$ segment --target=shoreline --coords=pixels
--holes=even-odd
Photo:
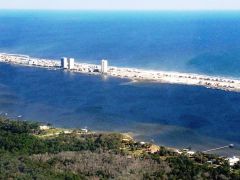
[[[227,177],[224,179],[238,179],[239,175],[239,156],[232,157],[215,155],[209,152],[228,147],[224,146],[203,152],[197,152],[193,151],[189,148],[180,150],[158,145],[151,143],[134,140],[129,134],[109,133],[101,133],[89,132],[85,129],[63,129],[48,125],[41,124],[37,122],[27,122],[10,119],[0,118],[1,132],[4,136],[1,143],[1,165],[2,163],[1,174],[2,179],[17,178],[22,177],[26,179],[40,177],[46,177],[46,179],[83,179],[110,178],[114,179],[120,177],[130,179],[134,178],[138,173],[145,172],[136,179],[147,179],[144,177],[149,177],[157,179],[165,179],[169,177],[176,179],[188,179],[190,174],[194,177],[206,179],[213,179],[217,177]],[[189,173],[178,173],[187,169]],[[7,163],[8,167],[3,165]],[[149,174],[150,171],[150,176],[145,176]],[[130,173],[132,175],[127,177]],[[16,175],[15,178],[12,174]]]
[[[207,151],[205,150],[193,149],[190,147],[184,147],[186,148],[180,147],[172,146],[161,144],[156,143],[148,140],[139,139],[137,136],[139,135],[134,132],[128,131],[129,132],[111,131],[101,131],[92,129],[84,128],[66,128],[59,126],[58,126],[51,124],[47,124],[43,122],[33,121],[26,120],[26,122],[31,123],[37,123],[39,128],[42,132],[41,134],[35,136],[42,139],[48,138],[52,138],[60,136],[61,134],[68,135],[97,135],[102,134],[106,135],[113,134],[118,134],[122,136],[122,140],[120,140],[124,143],[133,142],[134,144],[138,144],[141,146],[145,146],[145,145],[149,146],[148,151],[149,152],[153,154],[158,152],[162,147],[179,155],[184,154],[190,157],[197,153],[201,152],[200,153],[216,155],[220,156],[220,155],[217,151],[221,152],[220,151],[225,148],[226,148],[226,144],[225,146],[221,145],[209,147],[206,147]],[[236,156],[239,157],[237,151],[235,155],[231,155],[227,153],[223,155],[222,153],[221,157],[227,158],[234,157]],[[14,121],[23,121],[10,118],[7,120]],[[0,116],[0,119],[5,117],[4,116]],[[212,153],[208,153],[208,151],[210,152]],[[218,147],[220,148],[215,148]]]
[[[109,66],[107,73],[104,73],[104,75],[123,79],[128,79],[134,82],[148,82],[163,83],[176,84],[189,85],[202,86],[208,88],[223,90],[227,91],[240,92],[240,80],[232,78],[227,78],[219,76],[212,76],[199,74],[189,73],[184,73],[167,71],[147,70],[135,68],[117,67]],[[0,62],[4,63],[13,64],[31,67],[37,67],[51,69],[53,70],[62,69],[60,60],[43,59],[39,58],[33,58],[26,55],[12,54],[0,53]],[[84,63],[75,62],[74,68],[67,71],[86,74],[93,75],[103,75],[100,71],[101,67],[100,65]]]

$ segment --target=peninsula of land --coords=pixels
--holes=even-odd
[[[66,68],[68,71],[82,73],[97,75],[103,74],[109,76],[121,78],[126,78],[131,80],[135,82],[142,81],[148,81],[160,83],[183,84],[188,85],[192,85],[203,86],[208,88],[219,89],[223,90],[230,91],[240,92],[240,80],[236,79],[214,76],[203,75],[190,73],[185,73],[162,71],[158,71],[146,70],[133,68],[113,67],[115,66],[104,67],[104,73],[100,70],[102,69],[101,65],[82,63],[78,63],[73,61],[72,60],[73,64],[70,68]],[[59,69],[63,68],[62,64],[60,60],[55,60],[35,58],[30,57],[25,55],[13,54],[0,53],[0,62],[6,63],[15,64],[26,66],[32,66],[45,68],[52,69]]]
[[[190,151],[186,149],[181,150],[160,146],[145,142],[140,142],[136,141],[127,134],[113,133],[98,133],[90,131],[86,129],[65,129],[52,127],[51,125],[46,125],[35,122],[22,121],[9,119],[0,115],[0,179],[74,179],[78,180],[83,179],[240,179],[240,163],[238,157],[230,158],[226,158],[206,153]]]

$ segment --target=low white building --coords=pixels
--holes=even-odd
[[[140,142],[141,145],[145,145],[146,143],[142,141],[143,142]]]
[[[176,149],[175,152],[179,154],[183,154],[182,153],[179,149]]]
[[[181,151],[177,150],[176,151],[177,153],[182,154],[183,153],[188,155],[191,156],[195,154],[195,152],[190,150],[191,149],[182,149]]]
[[[228,160],[230,166],[233,166],[240,161],[240,159],[237,157],[233,156],[232,158],[228,158],[225,160]]]
[[[74,131],[69,130],[64,130],[64,134],[70,134]]]
[[[88,129],[87,128],[84,128],[80,130],[84,132],[84,133],[88,133]]]
[[[101,63],[101,73],[107,73],[108,71],[108,61],[106,60],[102,60]]]
[[[187,154],[192,156],[193,155],[196,153],[193,151],[187,151]]]
[[[45,125],[41,125],[40,127],[39,125],[40,130],[46,130],[50,129],[50,126]]]
[[[29,60],[28,63],[28,65],[33,65],[34,63],[34,61],[33,60]]]
[[[66,57],[62,57],[61,60],[61,66],[63,69],[67,69],[68,67],[68,61]]]
[[[69,58],[68,61],[68,69],[74,69],[74,62],[75,64],[74,60],[75,62],[74,58]]]

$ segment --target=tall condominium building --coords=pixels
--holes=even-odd
[[[74,69],[74,65],[75,61],[74,63],[74,58],[69,58],[68,61],[68,68],[70,69]]]
[[[62,57],[61,60],[61,66],[63,69],[67,69],[68,67],[68,61],[66,57]]]
[[[108,71],[108,61],[106,60],[102,60],[101,63],[101,72],[103,73],[107,73]]]

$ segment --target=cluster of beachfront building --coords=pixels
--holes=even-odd
[[[66,69],[72,70],[77,69],[77,67],[80,65],[76,65],[75,62],[74,58],[72,58],[62,57],[61,60],[61,68]],[[100,72],[104,74],[106,74],[108,71],[108,61],[106,60],[101,60],[101,65],[100,69],[98,66],[89,67],[88,70],[90,72]]]
[[[80,63],[75,63],[75,59],[73,58],[62,57],[60,63],[56,60],[43,59],[35,58],[30,58],[30,56],[26,55],[12,54],[0,53],[0,61],[9,63],[18,64],[29,66],[36,66],[48,68],[60,68],[68,70],[82,72],[91,73],[93,72],[107,74],[108,72],[108,61],[103,59],[100,64],[101,65],[95,65]]]
[[[61,60],[61,67],[64,69],[70,69],[70,70],[74,68],[74,60],[75,62],[74,58],[70,58],[62,57]]]
[[[75,62],[74,58],[67,58],[65,57],[61,58],[61,61],[57,60],[41,59],[37,58],[33,58],[26,55],[20,55],[12,54],[0,53],[0,62],[2,62],[27,66],[34,66],[51,69],[60,69],[58,68],[66,69],[72,72],[75,72],[91,74],[100,74],[98,73],[106,74],[113,77],[124,78],[130,79],[133,81],[149,81],[163,83],[182,84],[191,85],[195,85],[204,86],[208,88],[222,89],[223,90],[240,92],[240,80],[236,79],[220,77],[188,73],[184,73],[161,71],[155,71],[139,69],[132,68],[114,67],[108,67],[108,60],[101,60],[101,63],[97,65],[93,64],[81,63]]]

